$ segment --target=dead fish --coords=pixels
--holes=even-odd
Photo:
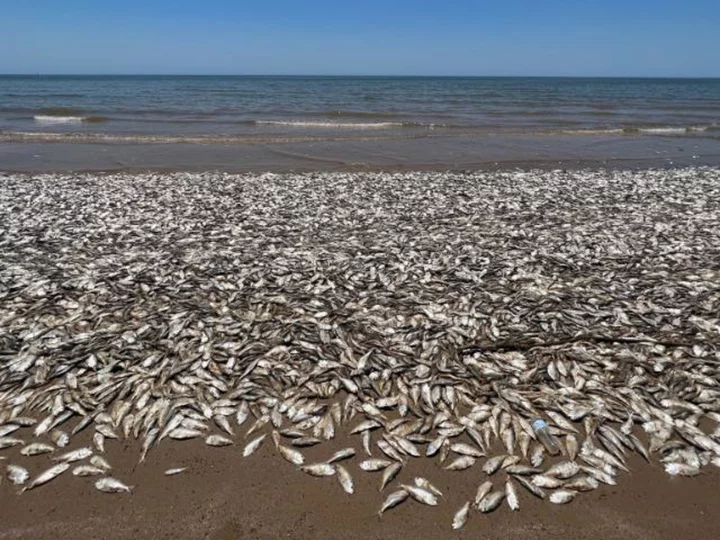
[[[574,498],[577,492],[565,489],[560,489],[552,493],[549,497],[550,502],[557,504],[565,504],[571,502]]]
[[[205,439],[205,443],[210,446],[219,447],[235,444],[232,440],[222,435],[214,434],[209,436]]]
[[[465,470],[473,466],[477,462],[476,458],[469,456],[462,456],[457,458],[449,464],[443,468],[447,469],[445,470],[458,471]]]
[[[485,453],[474,447],[468,444],[464,443],[455,443],[451,445],[450,450],[458,454],[472,457],[479,458],[485,456]]]
[[[93,435],[93,444],[98,452],[104,453],[105,452],[105,448],[104,444],[105,438],[101,433],[97,432]]]
[[[494,491],[483,498],[477,506],[478,510],[483,513],[488,513],[493,511],[498,508],[505,496],[505,493],[502,491]]]
[[[478,508],[480,503],[485,496],[491,492],[493,487],[492,482],[488,481],[485,481],[478,487],[474,501],[475,508]]]
[[[18,485],[22,485],[29,479],[30,475],[28,471],[24,468],[18,465],[8,464],[6,468],[8,478],[13,484]]]
[[[516,464],[508,467],[505,469],[505,473],[517,476],[530,476],[543,473],[542,469],[536,467],[532,467],[524,465]]]
[[[541,499],[545,499],[546,495],[544,491],[539,487],[535,485],[528,479],[520,476],[515,479],[526,489],[532,494]]]
[[[90,463],[94,466],[102,469],[108,471],[112,469],[112,467],[107,460],[103,456],[95,455],[90,458]]]
[[[464,527],[468,520],[470,507],[470,502],[466,502],[455,514],[453,520],[452,526],[454,530],[458,530]]]
[[[24,447],[20,451],[20,453],[25,456],[33,456],[52,452],[56,449],[52,445],[45,443],[38,442],[40,443],[33,443]]]
[[[584,476],[582,477],[576,478],[565,483],[563,487],[570,490],[574,491],[583,492],[590,491],[599,487],[599,482],[595,478],[588,476]]]
[[[4,449],[16,446],[26,444],[23,440],[15,438],[6,437],[2,437],[0,440],[0,449]]]
[[[439,497],[444,497],[443,493],[439,489],[429,482],[426,478],[420,477],[416,477],[414,480],[414,484],[418,487],[426,490],[434,494]]]
[[[505,497],[509,507],[513,511],[519,510],[519,500],[517,492],[512,480],[508,477],[506,481],[505,488]]]
[[[534,485],[538,487],[551,489],[555,489],[563,485],[565,483],[560,479],[545,475],[537,475],[532,477],[531,481]]]
[[[700,472],[699,468],[689,465],[682,463],[671,462],[665,464],[665,470],[667,474],[674,475],[679,475],[689,477],[697,476]]]
[[[91,465],[79,465],[73,469],[73,475],[83,477],[87,476],[102,475],[106,473],[104,469]]]
[[[381,483],[379,490],[381,491],[395,478],[402,468],[402,464],[395,462],[384,469],[383,473]]]
[[[248,443],[245,447],[243,451],[243,457],[247,457],[254,453],[259,447],[262,443],[266,437],[266,434],[262,434]]]
[[[293,464],[298,466],[304,464],[304,456],[298,451],[292,448],[285,446],[281,444],[278,444],[277,448],[280,454],[284,459]]]
[[[185,440],[199,437],[203,436],[203,432],[195,429],[189,429],[181,427],[172,430],[168,435],[170,438],[178,440]]]
[[[339,483],[345,492],[349,494],[354,494],[354,485],[352,477],[347,469],[340,464],[335,465],[335,466]]]
[[[114,478],[110,477],[106,477],[101,479],[100,479],[95,482],[95,488],[103,492],[110,493],[114,493],[131,492],[132,487],[126,485],[120,481]]]
[[[409,498],[410,493],[402,488],[402,490],[396,491],[392,493],[386,498],[381,507],[378,513],[380,516],[386,511],[392,508],[397,506]]]
[[[544,473],[548,476],[552,476],[561,479],[567,479],[572,477],[576,475],[580,472],[580,466],[575,462],[565,461],[554,465]]]
[[[64,462],[53,466],[39,475],[27,486],[22,491],[30,490],[40,486],[52,480],[70,468],[70,462]]]
[[[490,475],[494,474],[501,466],[506,456],[500,455],[501,456],[496,456],[489,458],[483,466],[483,471]]]
[[[59,448],[65,447],[69,444],[70,440],[70,436],[65,432],[61,430],[58,429],[51,431],[50,435],[51,441]]]
[[[312,476],[320,477],[331,476],[335,474],[336,468],[331,465],[327,463],[315,463],[301,466],[300,470],[309,474]]]
[[[292,440],[290,445],[297,447],[301,447],[301,448],[314,446],[322,442],[320,439],[313,437],[301,437]]]
[[[93,451],[88,447],[84,447],[68,452],[64,454],[53,458],[54,461],[60,461],[70,463],[82,460],[87,458],[93,455]]]
[[[400,487],[407,491],[413,499],[423,504],[431,506],[435,506],[438,504],[438,500],[435,494],[425,489],[416,486],[406,485],[401,485]]]
[[[388,460],[382,459],[369,459],[361,462],[359,465],[362,470],[369,472],[374,472],[378,471],[383,470],[392,464],[393,462]]]
[[[332,455],[328,461],[328,463],[332,463],[347,459],[354,456],[356,452],[353,448],[346,448],[336,452]]]

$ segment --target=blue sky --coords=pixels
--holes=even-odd
[[[123,2],[94,0],[0,0],[0,73],[277,74],[508,75],[647,76],[720,76],[720,0],[589,0],[399,1],[387,0],[278,1],[232,0],[127,0]]]

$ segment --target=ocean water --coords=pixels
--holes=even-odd
[[[29,140],[38,141],[117,142],[243,143],[326,140],[366,140],[405,139],[462,135],[554,134],[573,135],[602,134],[718,138],[720,134],[720,79],[520,78],[387,77],[181,76],[0,76],[0,134],[5,142]]]

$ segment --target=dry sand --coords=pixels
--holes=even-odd
[[[292,465],[278,458],[269,441],[249,458],[243,458],[241,437],[233,447],[211,448],[196,440],[160,445],[149,453],[146,463],[138,466],[139,447],[120,442],[107,443],[107,458],[115,468],[114,475],[136,488],[131,494],[107,495],[94,490],[93,482],[66,473],[41,488],[18,495],[19,488],[5,479],[0,483],[0,538],[76,538],[261,539],[282,538],[305,539],[436,539],[440,538],[527,539],[711,539],[720,538],[720,512],[717,498],[720,491],[720,470],[710,465],[696,478],[670,478],[656,460],[650,465],[636,458],[629,460],[630,473],[621,473],[618,486],[605,486],[580,496],[567,506],[555,506],[533,498],[520,487],[521,511],[512,513],[505,504],[491,515],[472,514],[466,527],[457,533],[451,530],[452,515],[465,501],[473,497],[478,484],[486,478],[478,465],[465,472],[449,473],[430,460],[411,460],[403,477],[425,476],[449,496],[433,509],[409,501],[379,518],[376,513],[387,492],[378,494],[379,474],[359,473],[358,456],[345,463],[356,481],[355,495],[344,494],[335,478],[314,479],[295,470]],[[351,445],[359,450],[358,437],[338,440],[303,451],[308,462],[327,458],[335,450]],[[24,460],[33,477],[50,465],[47,455]],[[85,432],[73,439],[73,449],[89,442],[90,434]],[[170,467],[188,467],[184,473],[168,478],[162,473]],[[18,447],[2,452],[9,462],[19,455]]]

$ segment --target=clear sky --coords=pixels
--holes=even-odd
[[[720,0],[431,0],[124,0],[0,0],[0,73],[289,74],[502,75],[653,76],[720,76]]]

